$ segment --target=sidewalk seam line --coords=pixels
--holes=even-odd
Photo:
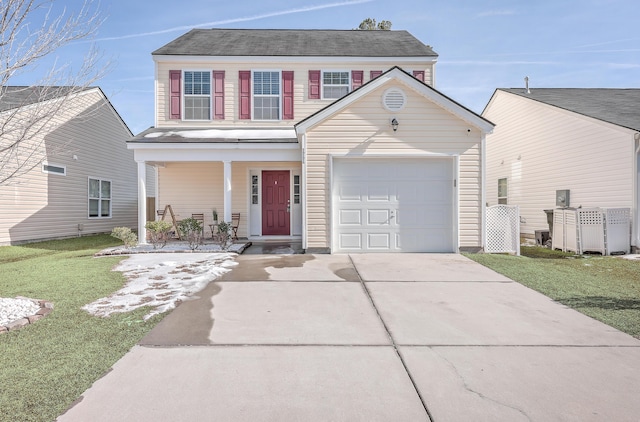
[[[361,287],[368,298],[373,308],[389,338],[392,346],[402,365],[415,391],[419,398],[430,422],[436,422],[428,408],[422,395],[418,388],[418,387],[403,358],[391,333],[374,302],[372,297],[351,256],[351,254],[348,254],[349,259],[360,281]]]

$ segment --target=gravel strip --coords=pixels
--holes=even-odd
[[[31,315],[35,315],[41,308],[38,304],[31,300],[27,299],[22,299],[0,298],[0,326],[5,326],[12,322],[26,317]]]

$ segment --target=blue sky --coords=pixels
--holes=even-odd
[[[530,87],[589,87],[640,88],[640,33],[637,22],[639,8],[636,0],[539,0],[535,1],[503,0],[443,0],[439,1],[417,0],[296,0],[244,1],[192,0],[178,3],[174,0],[112,0],[102,2],[99,8],[105,20],[92,42],[112,64],[110,72],[98,82],[132,131],[136,134],[153,125],[153,84],[154,70],[151,52],[193,28],[285,28],[308,29],[353,29],[366,17],[392,21],[393,29],[407,30],[424,43],[432,46],[439,55],[436,71],[436,89],[480,114],[496,87],[524,87],[524,76],[530,76]],[[78,68],[91,43],[80,42],[59,50],[57,60]],[[37,69],[20,75],[12,84],[30,84],[48,65],[45,61]],[[70,13],[83,3],[79,0],[55,0],[55,9],[65,6]]]

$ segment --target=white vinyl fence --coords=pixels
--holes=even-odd
[[[552,242],[552,248],[582,254],[586,252],[595,252],[605,255],[623,253],[628,254],[630,250],[630,208],[625,208],[581,208],[577,209],[554,209],[554,224]]]
[[[507,253],[520,255],[520,227],[519,206],[497,205],[486,208],[486,231],[485,252],[490,253]]]

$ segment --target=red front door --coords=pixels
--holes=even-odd
[[[262,171],[262,235],[290,235],[290,176],[289,171]]]

